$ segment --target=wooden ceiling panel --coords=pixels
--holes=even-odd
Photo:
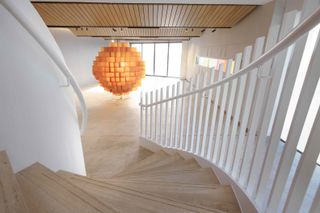
[[[75,35],[80,36],[86,36],[109,37],[117,38],[122,37],[140,37],[138,36],[145,37],[184,37],[188,38],[193,37],[198,37],[202,35],[204,29],[198,28],[191,29],[177,28],[116,28],[94,27],[80,27],[75,28],[70,26],[69,28]]]
[[[131,4],[127,3],[123,4],[115,3],[84,3],[62,2],[33,2],[33,4],[49,27],[79,27],[83,26],[90,27],[171,27],[194,28],[198,27],[205,28],[225,28],[234,26],[238,22],[250,13],[256,6],[254,5],[209,5],[157,4]]]

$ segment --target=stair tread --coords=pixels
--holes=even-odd
[[[146,193],[148,192],[142,192],[132,188],[124,187],[118,185],[111,182],[95,180],[91,178],[84,177],[61,171],[59,171],[58,174],[68,179],[73,183],[77,185],[92,194],[103,202],[107,202],[119,211],[122,212],[142,212],[146,211],[159,212],[224,212],[218,209],[210,209],[177,200],[169,199],[163,196],[162,197],[156,194]]]
[[[38,163],[37,163],[21,171],[16,175],[20,183],[27,202],[32,212],[67,212],[76,212],[74,213],[83,212],[116,212],[115,210],[95,198],[80,188],[73,185],[45,167]]]
[[[195,185],[163,184],[165,183],[148,184],[144,182],[130,182],[115,180],[106,180],[106,181],[117,185],[123,187],[143,192],[151,193],[153,195],[158,195],[162,197],[169,198],[174,200],[181,201],[188,203],[192,203],[193,205],[202,206],[213,209],[219,209],[223,211],[230,212],[240,212],[240,209],[237,200],[231,187],[229,186],[217,184],[217,185],[209,187],[200,187]]]
[[[132,173],[133,172],[145,170],[158,167],[165,165],[167,165],[177,160],[181,160],[181,156],[177,155],[172,155],[172,156],[162,151],[160,151],[148,157],[143,160],[136,163],[132,165],[123,171],[116,175],[114,176],[120,176],[126,174]]]
[[[219,180],[218,179],[214,174],[211,169],[195,169],[197,170],[183,171],[171,172],[159,174],[155,174],[145,175],[142,174],[138,176],[125,176],[110,178],[113,179],[119,179],[138,180],[144,180],[148,181],[149,180],[167,182],[191,183],[198,182],[196,183],[207,184],[219,184]]]
[[[13,172],[7,155],[5,151],[0,151],[0,212],[17,212],[15,213],[29,212],[29,211],[26,204],[19,184]]]
[[[171,163],[163,165],[158,167],[154,167],[143,169],[138,170],[127,173],[125,171],[120,175],[116,175],[116,177],[129,176],[134,176],[142,174],[156,174],[166,172],[182,171],[186,171],[195,169],[200,168],[200,167],[197,162],[193,159],[185,160],[180,160],[180,159]]]

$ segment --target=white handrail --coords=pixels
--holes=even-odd
[[[163,103],[188,96],[205,91],[212,88],[219,86],[225,83],[233,80],[249,72],[255,68],[263,64],[273,57],[278,53],[289,46],[295,41],[318,24],[320,21],[320,7],[315,12],[298,25],[280,41],[276,45],[266,52],[260,57],[238,72],[233,75],[229,77],[207,86],[196,90],[179,95],[165,99],[161,101],[156,102],[149,104],[144,104],[140,103],[140,107],[147,107]]]
[[[41,39],[41,35],[37,34],[35,31],[22,14],[15,10],[15,6],[13,2],[11,1],[2,1],[0,2],[3,6],[21,25],[35,40],[43,49],[53,61],[62,72],[65,76],[70,82],[71,85],[79,100],[82,114],[82,119],[80,129],[81,133],[83,133],[85,129],[87,124],[87,120],[88,116],[86,104],[80,88],[74,77],[65,63],[58,55],[54,53],[50,47],[42,37]]]

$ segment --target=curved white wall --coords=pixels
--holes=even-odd
[[[54,37],[62,52],[64,56],[67,65],[81,87],[87,86],[91,84],[96,84],[98,83],[94,77],[92,73],[92,68],[93,62],[98,53],[100,48],[108,46],[108,42],[101,38],[81,37],[76,37],[69,29],[59,28],[50,28],[50,31]]]
[[[8,154],[14,170],[16,172],[38,161],[53,170],[61,169],[83,175],[85,175],[85,168],[81,141],[73,93],[71,87],[61,88],[60,86],[65,80],[56,66],[39,45],[5,8],[0,3],[0,64],[1,68],[0,77],[0,150],[6,150]],[[27,1],[18,3],[27,7],[23,8],[30,13],[34,13],[33,9]],[[49,37],[47,42],[51,42]],[[40,24],[39,28],[44,27]]]

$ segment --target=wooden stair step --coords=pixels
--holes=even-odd
[[[211,184],[219,184],[219,180],[218,179],[212,171],[211,169],[207,168],[208,169],[201,168],[199,169],[188,171],[183,171],[171,172],[159,174],[144,175],[142,174],[138,176],[128,176],[114,177],[110,179],[115,179],[136,180],[143,180],[148,181],[148,180],[164,182],[169,182],[186,183],[190,183]]]
[[[152,195],[148,193],[141,192],[136,190],[118,186],[118,185],[110,183],[104,181],[100,181],[89,178],[68,173],[61,171],[60,170],[57,174],[67,179],[74,184],[75,184],[88,192],[102,201],[107,203],[120,212],[213,212],[204,207],[199,207],[186,203],[169,199],[156,195]]]
[[[217,184],[212,186],[200,187],[196,185],[180,184],[154,183],[138,182],[134,182],[118,180],[107,180],[107,182],[114,184],[121,187],[127,188],[138,191],[160,196],[164,198],[169,198],[176,201],[181,201],[187,203],[191,203],[196,206],[203,206],[214,211],[218,209],[225,212],[240,212],[240,208],[238,204],[237,200],[231,187],[229,186]]]
[[[37,163],[23,170],[17,174],[17,178],[22,187],[22,190],[25,196],[27,202],[32,212],[47,212],[68,213],[91,212],[95,213],[108,212],[116,212],[115,210],[96,199],[78,187],[75,186],[40,164]]]
[[[114,176],[120,176],[136,172],[160,167],[166,165],[168,165],[176,161],[181,160],[182,160],[181,156],[176,154],[174,155],[169,155],[161,151],[159,154],[159,152],[137,163],[132,165],[121,172]]]
[[[197,162],[193,159],[190,159],[186,160],[177,160],[171,163],[167,164],[157,167],[148,168],[144,169],[141,169],[127,173],[123,172],[122,175],[116,175],[116,177],[130,176],[134,176],[142,174],[155,174],[172,172],[179,171],[187,171],[200,168],[200,167]]]
[[[5,151],[0,151],[0,212],[7,213],[5,212],[12,213],[25,213],[29,212],[29,211],[24,198],[19,184],[13,172],[7,155]]]

